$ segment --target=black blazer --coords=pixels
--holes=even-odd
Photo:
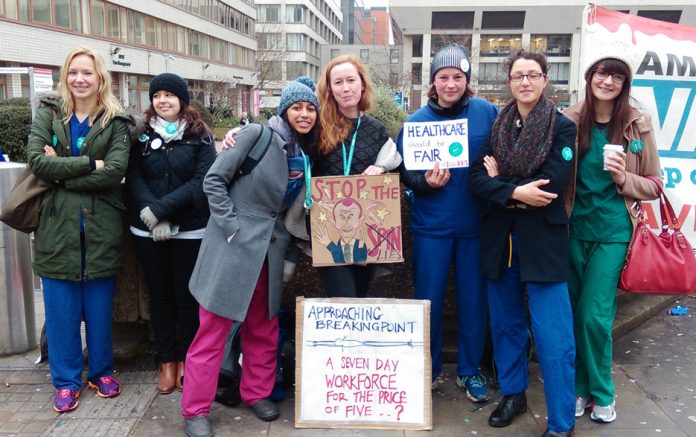
[[[483,275],[490,280],[499,280],[508,263],[510,246],[509,237],[511,231],[515,232],[518,242],[521,282],[559,282],[567,280],[568,264],[568,218],[564,206],[563,193],[575,159],[574,152],[570,160],[567,153],[574,150],[577,129],[574,123],[557,111],[551,150],[545,162],[531,178],[489,176],[483,164],[483,156],[492,154],[490,142],[484,146],[469,172],[469,190],[485,203],[481,217],[480,267]],[[559,195],[547,207],[523,208],[513,207],[516,203],[509,198],[516,187],[540,179],[549,179],[550,183],[540,188]],[[565,159],[562,152],[567,146],[566,153]]]

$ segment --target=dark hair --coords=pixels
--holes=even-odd
[[[437,99],[438,97],[435,86],[434,84],[431,84],[428,89],[427,94],[428,98],[433,98]],[[463,97],[469,98],[474,96],[475,93],[467,81],[467,83],[465,91]]]
[[[609,74],[623,74],[627,79],[623,82],[621,91],[615,99],[610,120],[607,127],[607,139],[614,144],[621,144],[623,141],[623,128],[629,116],[630,108],[629,104],[631,83],[630,82],[631,73],[629,67],[622,61],[611,58],[606,58],[595,63],[588,71],[586,75],[585,98],[585,103],[582,107],[579,117],[578,126],[578,148],[579,156],[584,156],[589,149],[593,127],[596,122],[594,108],[595,98],[592,92],[591,80],[601,64],[603,70]]]
[[[546,56],[541,53],[537,52],[530,52],[523,49],[518,49],[518,50],[511,52],[509,56],[504,60],[504,65],[509,77],[512,68],[515,62],[521,59],[531,60],[537,62],[541,69],[543,74],[548,74],[548,66]]]
[[[211,134],[211,130],[205,123],[196,109],[180,100],[179,98],[180,105],[179,120],[185,120],[187,125],[186,130],[202,137]],[[150,120],[158,115],[151,104],[144,113],[144,118],[145,124],[149,126]]]
[[[317,118],[313,127],[307,134],[300,135],[292,128],[287,115],[287,111],[285,111],[281,117],[284,122],[290,127],[293,137],[302,150],[309,156],[311,162],[316,162],[318,156],[318,144],[320,136],[320,127],[318,112],[317,114]]]

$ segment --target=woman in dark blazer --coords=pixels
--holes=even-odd
[[[149,90],[151,105],[145,112],[143,121],[134,129],[127,178],[133,202],[130,217],[130,229],[133,234],[137,255],[149,289],[151,321],[160,368],[157,390],[161,394],[169,394],[176,388],[181,390],[185,356],[198,327],[198,305],[189,290],[188,283],[195,264],[209,215],[207,204],[201,187],[203,178],[215,159],[214,138],[196,110],[189,105],[189,94],[187,82],[175,73],[163,73],[152,79]]]
[[[287,85],[282,94],[277,114],[268,121],[273,136],[267,150],[250,174],[239,176],[239,170],[265,128],[259,124],[251,124],[240,131],[236,138],[236,147],[222,151],[204,179],[203,188],[209,202],[211,215],[196,265],[189,286],[199,305],[200,327],[186,357],[186,377],[182,399],[182,408],[187,435],[196,437],[211,436],[213,430],[207,417],[216,392],[218,376],[226,342],[233,320],[242,321],[241,334],[243,359],[240,393],[243,402],[250,406],[260,420],[271,421],[279,418],[279,411],[269,397],[275,384],[279,330],[277,313],[280,305],[284,264],[290,237],[284,223],[285,212],[292,203],[305,201],[297,197],[309,176],[310,156],[316,143],[317,133],[315,128],[319,103],[314,93],[312,79],[301,77]]]
[[[553,102],[542,95],[548,81],[546,60],[543,55],[521,50],[510,55],[506,62],[513,99],[504,106],[492,129],[490,139],[471,168],[469,176],[469,190],[485,202],[481,226],[481,270],[486,279],[495,360],[503,398],[489,418],[489,425],[496,427],[508,426],[516,416],[526,411],[528,329],[526,313],[529,308],[536,348],[541,365],[548,411],[548,428],[543,436],[570,436],[574,425],[574,372],[575,350],[571,310],[567,285],[568,255],[568,221],[562,194],[574,163],[575,125],[555,109]]]

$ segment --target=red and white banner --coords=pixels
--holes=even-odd
[[[666,193],[672,202],[684,232],[696,248],[696,27],[684,26],[621,13],[591,4],[585,10],[583,17],[580,80],[584,82],[583,74],[591,57],[592,52],[605,45],[620,44],[632,55],[635,74],[632,84],[632,95],[638,102],[637,107],[651,115],[661,163],[661,171]],[[658,228],[659,218],[659,205],[654,201],[648,208],[651,228]]]

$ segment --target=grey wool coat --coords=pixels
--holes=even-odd
[[[204,178],[203,189],[208,199],[211,214],[189,285],[192,294],[205,309],[220,316],[237,321],[244,321],[264,260],[268,257],[269,319],[277,314],[280,305],[284,260],[290,237],[283,222],[283,200],[288,182],[288,171],[286,153],[283,147],[286,143],[279,134],[275,133],[267,152],[250,174],[232,180],[253,146],[263,126],[251,123],[238,133],[236,147],[222,151]],[[234,234],[229,243],[228,238]]]

